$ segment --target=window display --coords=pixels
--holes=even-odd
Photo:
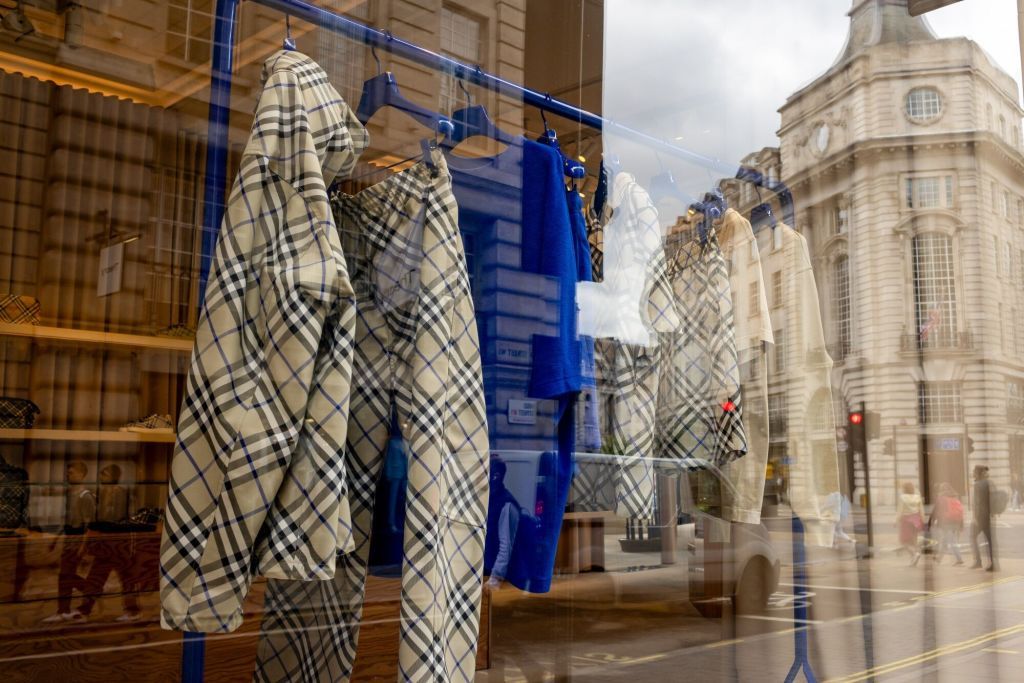
[[[0,665],[11,680],[298,681],[791,680],[1014,678],[1019,667],[1024,439],[1019,284],[1024,262],[1019,42],[1006,7],[976,12],[978,1],[851,0],[841,8],[807,0],[767,7],[615,0],[147,0],[143,2],[15,0],[0,7],[0,540]]]

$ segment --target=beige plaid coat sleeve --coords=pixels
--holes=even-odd
[[[242,622],[242,605],[254,574],[303,579],[332,577],[336,553],[352,543],[345,535],[347,506],[342,451],[345,442],[354,327],[354,297],[325,189],[336,176],[349,173],[367,140],[366,133],[317,65],[302,53],[281,51],[264,64],[265,84],[218,238],[196,336],[170,472],[169,493],[161,552],[161,614],[163,627],[205,632],[232,631]]]

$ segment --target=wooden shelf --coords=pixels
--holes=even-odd
[[[0,429],[0,440],[31,440],[64,441],[119,442],[175,443],[176,435],[172,433],[125,432],[112,430],[78,430],[56,429],[36,429]]]
[[[8,323],[0,323],[0,336],[25,337],[36,339],[94,344],[108,346],[117,346],[163,350],[188,353],[192,351],[194,341],[189,338],[163,337],[152,335],[139,335],[55,327]]]

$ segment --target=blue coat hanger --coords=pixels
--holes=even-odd
[[[575,159],[570,158],[562,152],[558,139],[557,134],[548,124],[544,110],[542,108],[540,112],[545,131],[537,138],[537,141],[552,147],[559,152],[562,159],[564,175],[573,180],[573,185],[574,189],[576,185],[575,181],[582,179],[586,176],[586,170],[582,163]]]
[[[358,120],[365,125],[377,111],[385,107],[389,107],[399,110],[431,130],[437,135],[450,136],[454,128],[449,118],[416,104],[402,95],[393,74],[389,71],[385,72],[381,70],[380,61],[374,48],[373,54],[378,66],[378,74],[364,82],[362,93],[356,113]]]
[[[474,105],[469,93],[461,79],[457,82],[467,98],[467,106],[453,112],[452,119],[454,126],[453,132],[445,140],[444,147],[451,149],[466,139],[476,136],[483,136],[497,141],[506,145],[516,144],[518,137],[502,130],[492,121],[484,105]]]

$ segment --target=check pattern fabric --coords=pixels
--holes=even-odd
[[[356,338],[346,460],[355,551],[341,558],[332,582],[268,581],[255,680],[270,682],[349,681],[356,654],[368,560],[374,495],[389,440],[392,409],[396,410],[409,458],[400,619],[399,681],[422,683],[473,681],[478,634],[488,490],[489,450],[478,338],[464,252],[457,224],[457,210],[443,156],[435,155],[436,173],[421,163],[353,196],[337,195],[333,204],[352,270],[357,300]]]
[[[603,243],[605,222],[588,214],[588,236],[595,279],[599,278],[617,294],[636,290],[642,292],[639,317],[650,332],[649,344],[636,344],[613,338],[595,339],[595,363],[599,389],[609,398],[602,408],[607,416],[608,444],[617,454],[598,461],[579,461],[572,486],[572,501],[579,510],[613,510],[620,515],[640,520],[652,520],[656,511],[655,481],[656,411],[659,382],[663,364],[659,346],[664,335],[677,332],[680,322],[664,249],[660,245],[660,228],[657,213],[647,193],[627,174],[619,174],[609,203],[617,212],[615,225],[608,229],[617,237],[610,246]],[[610,263],[605,256],[606,246],[619,252],[612,260],[611,282],[605,269]],[[636,288],[624,281],[636,273],[643,273],[642,287]],[[659,241],[656,248],[650,244],[652,239]],[[614,331],[614,324],[605,328]]]
[[[759,249],[751,224],[741,213],[729,208],[716,226],[716,233],[723,256],[727,262],[735,323],[734,334],[741,369],[740,376],[743,401],[743,422],[748,448],[745,456],[726,465],[722,473],[733,485],[732,495],[724,501],[723,517],[730,521],[756,524],[760,522],[768,459],[769,441],[767,371],[767,344],[775,344]],[[784,319],[774,323],[787,327]]]
[[[368,139],[365,131],[316,63],[302,53],[281,50],[264,63],[264,85],[219,235],[197,329],[171,466],[167,509],[161,548],[161,619],[163,627],[202,632],[231,632],[241,623],[243,602],[255,574],[306,579],[332,577],[338,552],[349,547],[343,449],[347,419],[355,317],[354,296],[325,188],[339,175],[348,175]]]
[[[698,469],[708,464],[717,469],[746,454],[748,447],[742,416],[739,363],[734,334],[733,303],[728,271],[715,231],[710,229],[704,242],[695,240],[681,246],[669,263],[669,276],[676,298],[677,310],[682,319],[680,331],[662,334],[662,369],[657,394],[657,455],[667,460],[676,461],[690,469]]]

